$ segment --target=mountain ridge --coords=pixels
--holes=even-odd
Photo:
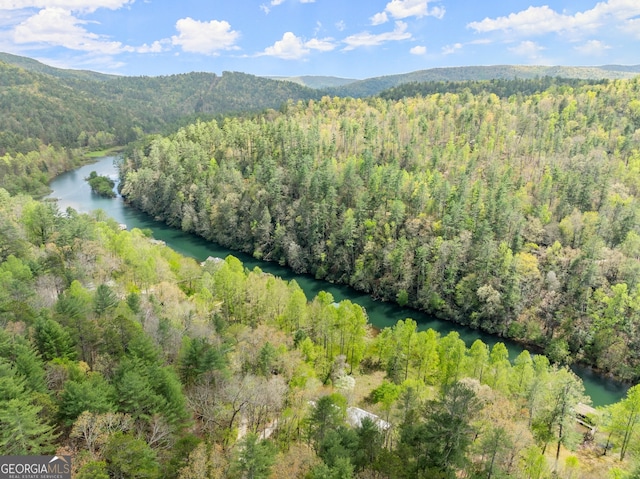
[[[613,65],[598,67],[529,66],[525,65],[494,65],[490,66],[440,67],[399,74],[375,77],[357,81],[341,87],[326,89],[326,93],[339,96],[363,97],[377,94],[389,88],[395,87],[401,84],[413,82],[489,80],[498,79],[530,79],[547,76],[591,80],[614,79],[630,79],[640,74],[640,65],[627,66],[621,65]]]
[[[580,79],[623,79],[632,78],[640,73],[640,64],[633,65],[608,64],[597,66],[528,65],[517,65],[497,64],[495,65],[478,65],[447,67],[436,67],[408,72],[370,77],[363,79],[348,78],[324,75],[267,76],[238,72],[264,79],[287,81],[314,89],[341,88],[356,84],[380,83],[395,86],[401,83],[417,81],[457,81],[519,78],[523,79],[545,76],[555,76]],[[194,74],[217,75],[213,72],[196,72],[151,76],[129,76],[101,73],[88,70],[63,69],[51,66],[31,58],[0,52],[0,61],[32,71],[43,73],[60,78],[83,78],[103,81],[126,78],[168,78]]]
[[[631,78],[640,73],[640,65],[611,65],[599,67],[556,67],[504,65],[436,68],[359,80],[327,76],[263,77],[241,72],[224,72],[220,75],[208,72],[195,72],[158,76],[126,76],[110,75],[84,70],[71,70],[52,67],[33,59],[0,52],[0,153],[33,151],[40,144],[51,144],[66,147],[82,147],[97,148],[126,144],[146,134],[171,130],[179,123],[201,119],[205,120],[232,114],[249,114],[268,109],[278,109],[288,102],[316,100],[328,96],[363,98],[376,95],[404,84],[426,82],[457,82],[469,80],[520,79],[554,77],[601,80]]]

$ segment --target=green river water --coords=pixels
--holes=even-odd
[[[182,254],[202,261],[210,256],[222,258],[232,254],[240,259],[248,269],[252,269],[257,266],[262,270],[287,280],[295,279],[310,300],[320,291],[326,291],[332,294],[336,301],[347,299],[364,307],[371,324],[378,328],[394,325],[400,319],[413,318],[421,329],[431,328],[445,335],[452,331],[457,331],[468,346],[476,339],[480,339],[491,346],[497,342],[505,342],[512,360],[523,350],[521,346],[501,338],[450,322],[438,319],[409,308],[402,308],[392,303],[373,300],[369,295],[358,292],[347,286],[339,285],[316,279],[311,276],[296,274],[289,269],[273,263],[258,260],[250,256],[207,241],[195,235],[171,228],[147,215],[125,205],[121,198],[109,199],[93,194],[84,178],[92,171],[108,176],[117,181],[117,169],[114,163],[115,157],[108,156],[98,159],[97,162],[63,174],[55,178],[49,185],[53,191],[48,198],[57,198],[59,207],[62,212],[68,207],[84,212],[101,209],[118,222],[126,225],[128,229],[136,228],[151,229],[155,238],[166,242],[167,246]],[[597,374],[587,367],[576,366],[572,368],[583,380],[586,392],[591,398],[594,406],[610,404],[622,398],[626,394],[627,386],[611,379]]]

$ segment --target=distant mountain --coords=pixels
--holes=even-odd
[[[418,82],[483,80],[504,79],[531,79],[545,76],[591,80],[632,78],[640,74],[640,65],[632,66],[623,66],[613,65],[597,67],[530,66],[496,65],[498,66],[480,66],[437,68],[412,72],[403,74],[376,77],[358,81],[339,87],[324,89],[325,93],[332,96],[349,96],[359,98],[376,95],[385,90],[405,83]]]
[[[1,53],[0,58],[0,153],[17,151],[26,152],[37,148],[38,142],[69,147],[79,146],[93,138],[92,143],[105,146],[110,143],[125,144],[135,139],[142,133],[160,132],[184,119],[210,118],[220,115],[278,108],[289,100],[297,101],[320,97],[319,91],[294,83],[273,80],[236,72],[225,72],[220,76],[213,73],[194,73],[154,77],[128,77],[53,68],[31,59]]]
[[[600,67],[603,69],[612,71],[627,72],[635,73],[640,74],[640,65],[631,65],[627,66],[623,65],[607,65]]]
[[[67,147],[125,144],[146,133],[163,132],[179,123],[225,115],[279,108],[288,101],[319,99],[324,95],[360,97],[372,96],[399,85],[470,80],[529,79],[547,77],[559,77],[577,79],[609,79],[630,78],[640,73],[640,66],[612,65],[597,67],[491,66],[440,68],[360,80],[323,76],[309,76],[268,78],[235,72],[225,72],[221,75],[201,72],[155,77],[128,77],[85,71],[54,68],[32,59],[0,52],[0,156],[6,152],[27,152],[38,148],[39,143],[52,144]],[[410,95],[411,88],[396,92],[389,97]],[[497,85],[504,90],[514,85]]]
[[[502,98],[506,98],[516,95],[526,96],[536,94],[554,88],[568,87],[577,89],[586,85],[593,85],[600,84],[610,81],[605,79],[601,80],[586,80],[571,78],[545,76],[527,79],[502,79],[480,80],[416,82],[403,83],[399,85],[382,91],[377,96],[386,100],[396,101],[404,98],[420,96],[424,97],[436,94],[444,94],[448,93],[477,95],[484,93],[492,93]]]
[[[268,78],[293,82],[310,88],[319,89],[339,87],[347,85],[359,81],[356,79],[352,79],[328,76],[297,76],[293,77],[266,77]]]
[[[104,74],[86,70],[81,70],[61,69],[49,66],[38,61],[30,58],[14,55],[8,53],[0,52],[0,62],[2,62],[16,66],[28,71],[45,74],[61,79],[67,79],[90,80],[103,81],[115,78],[118,76]]]

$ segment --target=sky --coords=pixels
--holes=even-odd
[[[0,51],[29,57],[59,68],[83,69],[121,75],[165,75],[201,71],[217,73],[235,71],[264,76],[322,75],[360,79],[440,67],[509,64],[514,65],[640,65],[640,0],[545,0],[304,0],[0,0]]]

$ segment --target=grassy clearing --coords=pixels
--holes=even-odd
[[[91,159],[98,158],[118,153],[122,151],[123,147],[119,146],[110,148],[96,151],[86,152],[83,156],[84,158]]]

